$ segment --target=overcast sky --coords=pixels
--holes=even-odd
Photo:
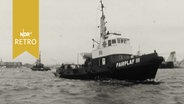
[[[122,33],[122,35],[131,39],[131,44],[133,48],[133,53],[137,52],[139,44],[142,53],[150,53],[156,50],[161,55],[168,58],[170,51],[176,51],[177,56],[178,60],[184,59],[184,12],[183,14],[184,8],[184,0],[103,0],[104,4],[107,23],[107,27],[109,31],[114,32]],[[77,53],[84,52],[90,52],[92,49],[92,38],[98,39],[99,35],[99,31],[97,27],[99,25],[100,11],[99,12],[100,6],[99,0],[40,0],[40,49],[42,52],[42,59],[43,63],[48,64],[60,63],[65,62],[76,62],[77,58]],[[0,0],[0,57],[5,61],[20,61],[24,62],[34,63],[35,58],[27,53],[22,54],[14,60],[12,60],[12,0]]]

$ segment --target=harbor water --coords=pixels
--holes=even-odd
[[[117,80],[92,81],[71,80],[69,79],[56,78],[52,72],[55,70],[45,72],[33,71],[30,69],[10,69],[0,68],[0,104],[184,104],[184,69],[159,69],[156,77],[156,81],[148,83],[138,82],[129,82]]]

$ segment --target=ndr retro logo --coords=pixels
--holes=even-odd
[[[14,42],[15,42],[15,45],[36,45],[37,44],[37,40],[35,39],[30,39],[30,38],[32,34],[32,32],[26,32],[25,33],[24,28],[22,32],[20,32],[19,36],[22,38],[18,39],[16,38]]]

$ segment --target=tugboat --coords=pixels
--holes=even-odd
[[[31,71],[45,71],[52,70],[48,67],[45,67],[44,64],[41,63],[41,54],[40,52],[39,59],[37,59],[35,63],[31,69],[33,70]]]
[[[86,62],[82,65],[69,64],[65,64],[61,65],[61,67],[56,70],[55,75],[62,78],[75,79],[89,80],[92,79],[103,79],[110,78],[122,80],[141,80],[154,79],[156,75],[159,66],[163,60],[163,57],[159,56],[155,50],[153,53],[137,56],[132,55],[131,47],[129,38],[125,38],[120,35],[122,34],[114,33],[110,33],[107,29],[105,25],[106,24],[104,12],[104,7],[102,1],[102,0],[100,1],[101,5],[101,10],[102,14],[100,20],[100,42],[98,42],[93,39],[93,41],[97,43],[97,48],[90,53],[83,53],[82,55]]]

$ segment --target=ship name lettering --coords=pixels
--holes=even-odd
[[[119,67],[131,65],[135,63],[135,59],[130,59],[132,60],[121,61],[123,62],[116,63],[116,67]]]

